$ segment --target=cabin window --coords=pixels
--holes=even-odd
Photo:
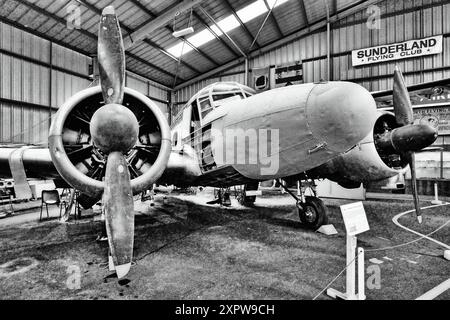
[[[172,139],[172,146],[176,146],[178,143],[178,132],[175,132]]]

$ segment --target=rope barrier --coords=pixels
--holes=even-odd
[[[428,237],[442,229],[450,223],[450,219],[433,231],[425,235],[422,235],[417,239],[400,244],[381,248],[371,249],[365,250],[365,252],[374,252],[381,251],[390,250],[406,246],[412,244]],[[356,259],[356,257],[338,273],[338,275],[333,278],[312,300],[315,300],[333,284],[348,268]],[[446,203],[441,205],[437,205],[421,208],[426,209],[443,206],[450,205],[450,203]],[[404,214],[415,210],[412,210],[401,213]],[[413,232],[417,234],[419,233]]]

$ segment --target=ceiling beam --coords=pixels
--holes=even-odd
[[[195,10],[193,12],[194,17],[209,31],[213,34],[215,38],[221,42],[234,56],[238,57],[240,55],[238,54],[237,54],[235,50],[234,50],[229,46],[227,42],[226,42],[218,35],[217,35],[215,31],[211,29],[211,28]]]
[[[151,63],[136,55],[132,53],[128,52],[127,51],[127,55],[131,58],[152,68],[164,74],[173,78],[175,78],[175,74],[172,73]]]
[[[197,69],[191,65],[183,61],[181,61],[177,58],[161,47],[159,45],[148,39],[144,39],[143,41],[150,46],[156,49],[170,58],[179,63],[195,72],[195,73],[200,74],[201,72]],[[83,5],[92,11],[96,13],[101,16],[102,12],[100,9],[93,5],[92,5],[85,0],[75,0],[79,3]],[[127,26],[122,23],[121,22],[121,26],[126,32],[128,37],[130,36],[129,35],[133,33],[133,30]],[[124,37],[124,44],[127,38]]]
[[[246,57],[247,56],[246,54],[239,46],[228,34],[225,30],[223,30],[215,20],[202,6],[199,7],[202,13],[210,20],[227,38],[239,52],[242,56]]]
[[[253,35],[240,18],[237,14],[235,10],[231,5],[228,0],[223,0],[222,3],[227,7],[231,14],[236,18],[240,25],[243,29],[249,38],[251,43],[253,41],[254,37]],[[255,42],[255,45],[259,48],[260,48],[260,44],[257,42]]]
[[[65,19],[58,16],[49,12],[42,8],[36,5],[35,4],[25,0],[14,0],[17,2],[35,11],[44,16],[52,19],[61,24],[66,25],[67,25],[67,21]],[[80,33],[96,41],[97,41],[97,36],[93,34],[86,30],[79,28],[81,29],[73,29]]]
[[[337,0],[332,0],[332,4],[331,6],[332,10],[332,14],[336,14],[338,10]]]
[[[186,44],[190,46],[193,50],[212,63],[213,65],[218,66],[218,62],[204,52],[200,49],[196,47],[184,37],[182,37]],[[156,19],[157,15],[152,12],[146,7],[138,0],[131,0],[132,3],[148,15],[152,19]],[[170,33],[174,33],[174,29],[169,26],[170,25],[166,25],[165,27]]]
[[[55,15],[36,5],[27,1],[21,0],[14,0],[28,7],[42,15],[54,20],[59,23],[66,25],[66,21],[65,19]],[[93,40],[97,43],[97,35],[94,34],[86,30],[82,29],[74,29],[77,31]],[[174,75],[142,59],[141,58],[140,62],[160,72],[164,71],[164,74],[174,76]],[[99,13],[99,10],[83,0],[78,0],[76,1],[84,5],[90,9],[95,11],[95,12]],[[126,54],[136,60],[136,56],[126,52]],[[156,80],[148,79],[156,82],[160,82]],[[91,56],[94,53],[90,53]],[[100,13],[101,16],[101,10]]]
[[[300,5],[303,18],[305,23],[308,28],[310,24],[309,21],[307,14],[306,8],[305,7],[304,0],[298,0],[299,5]]]
[[[8,24],[18,29],[29,33],[53,43],[61,46],[71,50],[87,56],[91,56],[93,54],[83,49],[78,48],[59,40],[53,39],[47,35],[43,33],[20,24],[17,21],[13,21],[7,18],[0,16],[0,22],[2,22],[6,24]]]
[[[276,29],[279,36],[280,37],[284,37],[283,33],[274,14],[274,9],[276,8],[270,8],[269,4],[268,4],[267,0],[264,0],[265,5],[268,10],[269,10],[270,14],[270,18]]]
[[[325,18],[305,28],[302,28],[288,35],[283,38],[266,45],[262,48],[254,50],[248,54],[248,58],[254,58],[260,55],[275,49],[285,44],[306,36],[315,31],[325,28],[327,23],[326,18]],[[211,70],[199,76],[194,77],[183,83],[175,87],[174,90],[179,90],[189,85],[210,77],[241,64],[245,61],[245,57],[240,57],[240,58],[232,60],[217,68]],[[355,13],[365,9],[369,6],[385,0],[367,0],[365,1],[361,1],[342,10],[337,12],[336,14],[330,17],[330,23],[335,23],[340,20]]]
[[[200,3],[205,0],[184,0],[184,1],[166,11],[155,18],[145,23],[140,27],[132,32],[129,36],[129,38],[124,41],[124,45],[126,49],[130,48],[133,45],[140,41],[142,41],[150,34],[154,31],[162,27],[166,26],[169,22],[173,20],[176,14],[189,10],[196,5]]]

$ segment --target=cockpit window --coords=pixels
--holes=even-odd
[[[217,94],[213,94],[213,101],[215,102],[215,106],[217,107],[221,105],[225,102],[226,102],[238,99],[242,99],[243,97],[243,95],[241,91],[237,92],[236,92]]]
[[[201,112],[202,118],[204,118],[207,114],[213,110],[213,108],[211,105],[210,100],[208,95],[207,97],[201,98],[199,99]]]
[[[247,97],[251,96],[256,93],[254,90],[246,86],[233,82],[218,82],[220,83],[215,83],[206,87],[199,92],[195,101],[197,101],[199,113],[202,119],[210,113],[215,108],[219,107],[226,102],[238,99],[243,99]]]

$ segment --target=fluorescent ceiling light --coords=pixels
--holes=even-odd
[[[257,0],[251,4],[235,12],[244,24],[269,11],[264,1],[265,0]],[[240,25],[234,15],[230,15],[216,23],[220,26],[220,30],[216,25],[209,26],[218,36],[222,35],[221,28],[224,32],[228,32],[236,28]],[[186,39],[194,46],[199,47],[214,39],[216,37],[207,29],[205,29]],[[185,44],[183,49],[183,42],[179,42],[166,50],[175,57],[179,57],[193,50],[191,46]],[[270,8],[279,6],[290,0],[266,0]]]

